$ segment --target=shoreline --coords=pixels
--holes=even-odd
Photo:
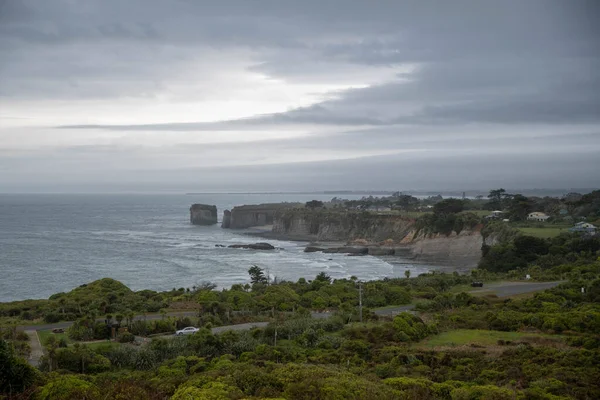
[[[463,262],[442,257],[438,255],[430,255],[422,253],[417,254],[413,253],[414,247],[412,244],[398,244],[391,246],[382,246],[377,243],[373,243],[361,245],[352,244],[348,241],[320,241],[313,235],[288,235],[275,233],[270,230],[272,226],[268,225],[267,226],[255,227],[239,231],[244,235],[258,238],[285,241],[301,243],[305,247],[312,246],[326,248],[353,247],[357,248],[364,247],[389,248],[394,250],[394,255],[378,254],[364,254],[363,256],[370,256],[375,257],[394,266],[405,264],[401,261],[422,265],[429,265],[437,267],[441,270],[452,269],[458,272],[464,273],[475,269],[477,265],[467,265]]]

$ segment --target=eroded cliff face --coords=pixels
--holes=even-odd
[[[307,240],[334,241],[351,241],[357,239],[363,239],[370,242],[378,242],[387,240],[400,241],[410,232],[414,224],[414,219],[393,215],[382,215],[363,212],[337,211],[316,209],[290,209],[278,211],[275,215],[272,230],[274,234],[292,239],[297,238]]]
[[[453,232],[449,235],[435,234],[425,236],[407,237],[404,242],[410,247],[410,254],[417,259],[436,264],[447,264],[459,266],[466,268],[475,268],[481,257],[481,250],[483,242],[483,238],[478,229],[473,230],[464,230],[459,233]]]
[[[453,265],[467,269],[476,267],[481,257],[481,250],[484,239],[480,232],[481,226],[464,230],[459,233],[453,232],[447,236],[442,234],[426,234],[416,229],[414,219],[401,216],[358,212],[326,210],[292,209],[279,211],[275,214],[272,232],[278,237],[290,239],[322,241],[342,241],[356,245],[369,246],[369,254],[376,254],[380,249],[383,255],[390,255],[390,249],[396,249],[396,252],[436,264]],[[493,241],[493,237],[487,237],[486,241]]]
[[[237,229],[243,229],[260,226],[272,225],[274,222],[274,216],[277,210],[286,209],[299,206],[295,203],[267,203],[269,204],[250,205],[236,206],[230,211],[225,209],[222,228]]]
[[[213,225],[217,223],[217,207],[213,205],[199,204],[193,204],[190,208],[190,222],[195,225]]]

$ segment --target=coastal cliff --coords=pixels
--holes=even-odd
[[[428,262],[472,268],[476,266],[481,256],[481,250],[485,240],[486,244],[490,244],[496,240],[495,235],[482,236],[480,224],[465,227],[458,232],[452,231],[445,234],[433,232],[420,226],[416,219],[394,214],[381,214],[355,211],[316,209],[288,209],[281,210],[275,214],[272,231],[272,237],[285,239],[329,242],[344,241],[351,245],[368,246],[368,254],[377,255],[399,254]],[[319,247],[309,247],[307,251],[321,251]]]
[[[480,229],[475,228],[461,231],[460,233],[453,232],[448,235],[440,234],[427,234],[419,235],[412,232],[401,242],[409,247],[410,251],[410,255],[416,259],[432,263],[458,265],[471,268],[475,268],[481,257],[481,251],[484,239],[480,232]]]
[[[351,241],[357,239],[363,239],[370,242],[377,242],[388,240],[400,241],[410,232],[415,223],[414,219],[396,215],[383,215],[365,212],[358,212],[341,210],[305,209],[289,209],[278,211],[275,215],[272,232],[276,235],[293,239],[328,241]]]
[[[301,206],[297,203],[268,203],[264,204],[236,206],[231,211],[225,210],[222,224],[222,228],[229,229],[243,229],[261,226],[273,225],[275,213],[279,210],[287,209]]]
[[[195,225],[213,225],[217,223],[217,207],[213,205],[199,204],[193,204],[190,208],[190,222]]]

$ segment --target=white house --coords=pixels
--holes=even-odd
[[[592,224],[585,222],[579,222],[573,227],[569,229],[569,231],[574,232],[578,232],[585,233],[593,235],[597,232],[597,227]]]
[[[544,222],[551,217],[542,212],[533,212],[528,214],[527,220],[542,222]]]

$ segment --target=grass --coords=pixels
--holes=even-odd
[[[461,214],[470,213],[472,213],[478,216],[479,217],[483,217],[491,214],[491,211],[487,210],[467,210],[462,212],[461,213]]]
[[[98,348],[113,348],[121,346],[121,344],[117,342],[99,341],[97,342],[85,343],[85,344],[89,349],[94,350]]]
[[[75,343],[79,343],[84,344],[89,348],[93,350],[103,346],[110,347],[117,347],[121,344],[117,342],[111,342],[104,340],[97,341],[91,342],[75,342],[68,338],[67,334],[64,333],[60,334],[55,334],[50,330],[38,330],[37,332],[41,343],[44,347],[48,339],[52,336],[56,337],[57,341],[62,338],[66,339],[69,346],[71,346]]]
[[[564,232],[569,232],[566,228],[553,227],[535,228],[526,227],[518,228],[521,232],[527,235],[536,237],[541,238],[552,238],[557,236]]]
[[[68,338],[67,334],[63,333],[54,334],[51,330],[39,330],[37,331],[41,344],[45,345],[48,339],[52,336],[54,336],[58,341],[62,338],[64,338],[69,344],[72,341]]]
[[[373,311],[377,310],[378,311],[383,311],[392,309],[392,310],[397,308],[402,307],[408,306],[415,303],[408,303],[410,304],[393,305],[389,305],[380,307],[376,307],[371,309]]]
[[[483,330],[478,330],[460,329],[442,333],[426,339],[418,344],[421,347],[431,348],[443,346],[451,347],[474,344],[485,346],[493,346],[497,345],[498,340],[511,341],[525,341],[539,339],[546,339],[561,340],[561,336],[534,333],[512,332],[507,332]]]

